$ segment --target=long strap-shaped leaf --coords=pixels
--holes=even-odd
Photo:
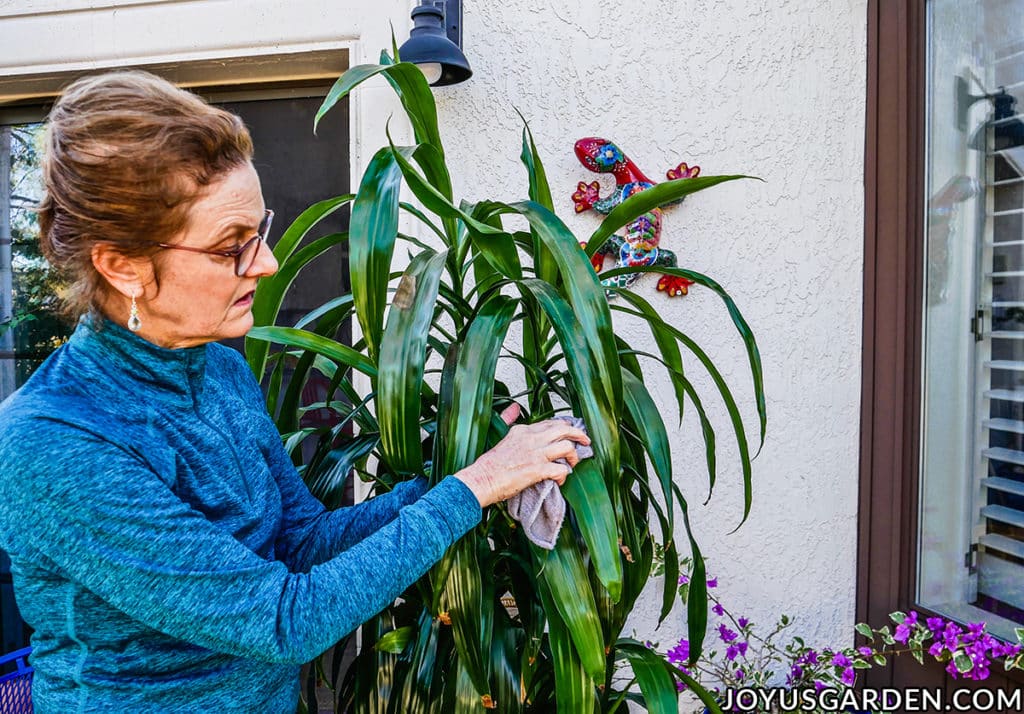
[[[527,201],[509,205],[524,217],[540,240],[549,250],[565,283],[565,289],[591,352],[600,376],[602,385],[608,395],[613,415],[617,419],[622,401],[622,387],[611,317],[604,290],[568,227],[553,213],[538,203]]]
[[[546,585],[541,582],[539,590],[548,618],[548,637],[555,674],[555,686],[557,714],[593,714],[597,711],[598,701],[593,680],[581,662],[568,627],[562,618],[555,604],[556,594],[548,592]],[[604,681],[603,665],[599,680]]]
[[[353,205],[350,233],[350,250],[349,257],[350,281],[358,318],[371,360],[377,361],[385,307],[390,267],[398,230],[399,198],[401,183],[401,172],[390,149],[383,148],[375,154],[364,174]]]
[[[604,480],[597,464],[588,459],[579,463],[560,490],[575,514],[582,534],[589,550],[596,573],[614,602],[618,602],[622,593],[622,567],[614,509]]]
[[[732,298],[719,284],[707,276],[690,270],[679,268],[640,266],[641,267],[623,268],[601,272],[601,279],[632,272],[653,272],[685,278],[710,289],[722,299],[737,330],[744,342],[752,375],[755,401],[759,417],[760,433],[760,445],[758,451],[763,447],[766,428],[766,403],[763,384],[763,370],[759,352],[754,335]],[[615,290],[618,294],[629,300],[639,307],[641,305],[636,300],[639,296],[627,290]]]
[[[492,612],[494,605],[493,599],[485,597],[484,577],[490,578],[490,568],[488,562],[480,563],[481,549],[487,549],[487,540],[472,534],[457,542],[449,551],[453,561],[446,585],[443,601],[451,619],[453,636],[460,663],[464,666],[479,696],[491,696],[489,678]]]
[[[442,475],[450,475],[471,464],[484,450],[491,419],[494,379],[498,356],[517,302],[508,296],[496,295],[484,303],[468,327],[465,336],[460,342],[456,364],[453,369],[446,369],[442,377],[441,396],[439,407],[437,437],[439,450],[435,459],[435,469],[440,469]]]
[[[678,694],[673,677],[666,667],[666,663],[657,652],[644,646],[638,641],[624,638],[617,642],[615,648],[617,656],[623,657],[629,661],[641,690],[649,714],[678,714]]]
[[[436,107],[432,92],[421,70],[411,63],[399,63],[388,65],[358,65],[347,70],[333,85],[317,112],[314,122],[314,132],[322,117],[339,101],[364,81],[383,72],[396,90],[413,127],[417,142],[427,142],[433,144],[439,151],[443,151],[438,127]]]
[[[639,307],[639,312],[615,305],[612,309],[636,316],[655,323],[688,348],[702,364],[715,383],[722,397],[730,417],[735,435],[740,458],[744,488],[744,512],[741,524],[748,517],[752,499],[752,476],[751,459],[739,410],[732,393],[717,367],[696,342],[676,328],[663,320],[644,299],[625,291],[620,293],[623,297]]]
[[[314,226],[353,199],[354,195],[350,194],[320,201],[303,211],[285,231],[273,248],[274,255],[279,264],[277,275],[259,281],[255,292],[252,311],[255,326],[271,325],[275,323],[285,294],[300,269],[316,256],[310,256],[299,259],[292,273],[292,254],[302,240]],[[247,360],[258,380],[262,380],[265,369],[269,346],[264,343],[246,340],[245,351]]]
[[[529,195],[531,200],[554,212],[554,207],[545,169],[538,152],[528,124],[523,117],[524,126],[523,130],[521,159],[527,170],[529,182]],[[534,264],[538,278],[555,285],[557,279],[557,268],[550,251],[535,232],[531,231],[534,254]]]
[[[355,369],[371,377],[376,377],[377,367],[360,352],[336,341],[305,330],[282,327],[254,327],[246,335],[255,339],[313,351],[338,363]]]
[[[554,328],[565,355],[570,374],[575,387],[582,415],[590,435],[595,453],[609,490],[616,488],[619,481],[619,445],[618,422],[608,400],[608,394],[598,383],[603,379],[586,344],[582,325],[583,317],[574,313],[565,300],[560,297],[550,285],[535,279],[527,279],[518,283],[522,289],[533,295],[547,315]]]
[[[489,225],[484,221],[478,220],[465,211],[458,207],[431,182],[418,172],[409,159],[414,156],[420,162],[427,163],[431,161],[432,152],[428,151],[421,152],[418,147],[399,147],[392,144],[390,149],[411,191],[426,207],[447,221],[458,219],[463,221],[481,254],[498,270],[509,278],[516,279],[522,277],[522,271],[511,235],[501,229]]]
[[[376,408],[381,431],[381,446],[384,459],[396,473],[424,473],[420,431],[421,393],[428,335],[434,313],[440,279],[447,254],[424,251],[415,256],[406,271],[394,296],[386,325],[382,335],[378,367]]]
[[[667,432],[658,407],[642,381],[627,370],[623,370],[623,378],[625,403],[628,413],[649,457],[662,486],[670,532],[674,532],[674,519],[673,496],[671,487],[672,479],[671,451]]]
[[[662,182],[632,195],[610,211],[601,223],[600,227],[592,234],[586,245],[586,253],[591,257],[615,231],[655,208],[681,199],[688,195],[724,182],[745,178],[758,178],[741,175],[724,175],[722,176],[706,176]]]
[[[595,599],[587,575],[587,571],[571,527],[565,526],[560,532],[554,549],[547,552],[534,548],[535,558],[542,564],[538,578],[545,586],[560,617],[571,634],[574,645],[585,671],[594,681],[603,682],[605,675],[605,645]]]

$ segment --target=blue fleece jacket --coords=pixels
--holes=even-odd
[[[428,492],[422,478],[354,507],[327,512],[302,484],[265,409],[260,389],[240,354],[218,344],[178,350],[162,349],[102,318],[84,318],[68,343],[51,356],[20,390],[0,405],[0,545],[11,555],[16,597],[24,619],[34,628],[32,664],[36,668],[33,696],[36,712],[264,712],[291,714],[297,705],[299,668],[392,601],[482,517],[479,505],[465,484],[449,476]]]

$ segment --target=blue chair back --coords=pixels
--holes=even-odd
[[[34,669],[26,663],[31,650],[31,646],[0,656],[0,671],[6,673],[0,674],[0,712],[7,714],[31,714],[33,710],[31,699],[31,690],[32,678]],[[5,672],[13,666],[14,671]]]

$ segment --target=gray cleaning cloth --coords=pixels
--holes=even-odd
[[[509,514],[522,525],[525,534],[529,540],[539,547],[549,550],[553,550],[565,516],[566,503],[555,481],[549,479],[534,484],[507,500]],[[593,456],[593,448],[576,443],[576,453],[580,460]],[[569,423],[575,427],[586,431],[583,420],[575,417],[561,416],[555,418]],[[560,458],[555,462],[568,465],[566,460]]]

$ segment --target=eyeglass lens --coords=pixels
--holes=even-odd
[[[243,276],[247,273],[254,263],[259,252],[261,244],[265,242],[269,234],[273,219],[273,212],[268,211],[265,216],[258,229],[257,235],[246,244],[242,252],[237,256],[236,273],[239,277]]]

